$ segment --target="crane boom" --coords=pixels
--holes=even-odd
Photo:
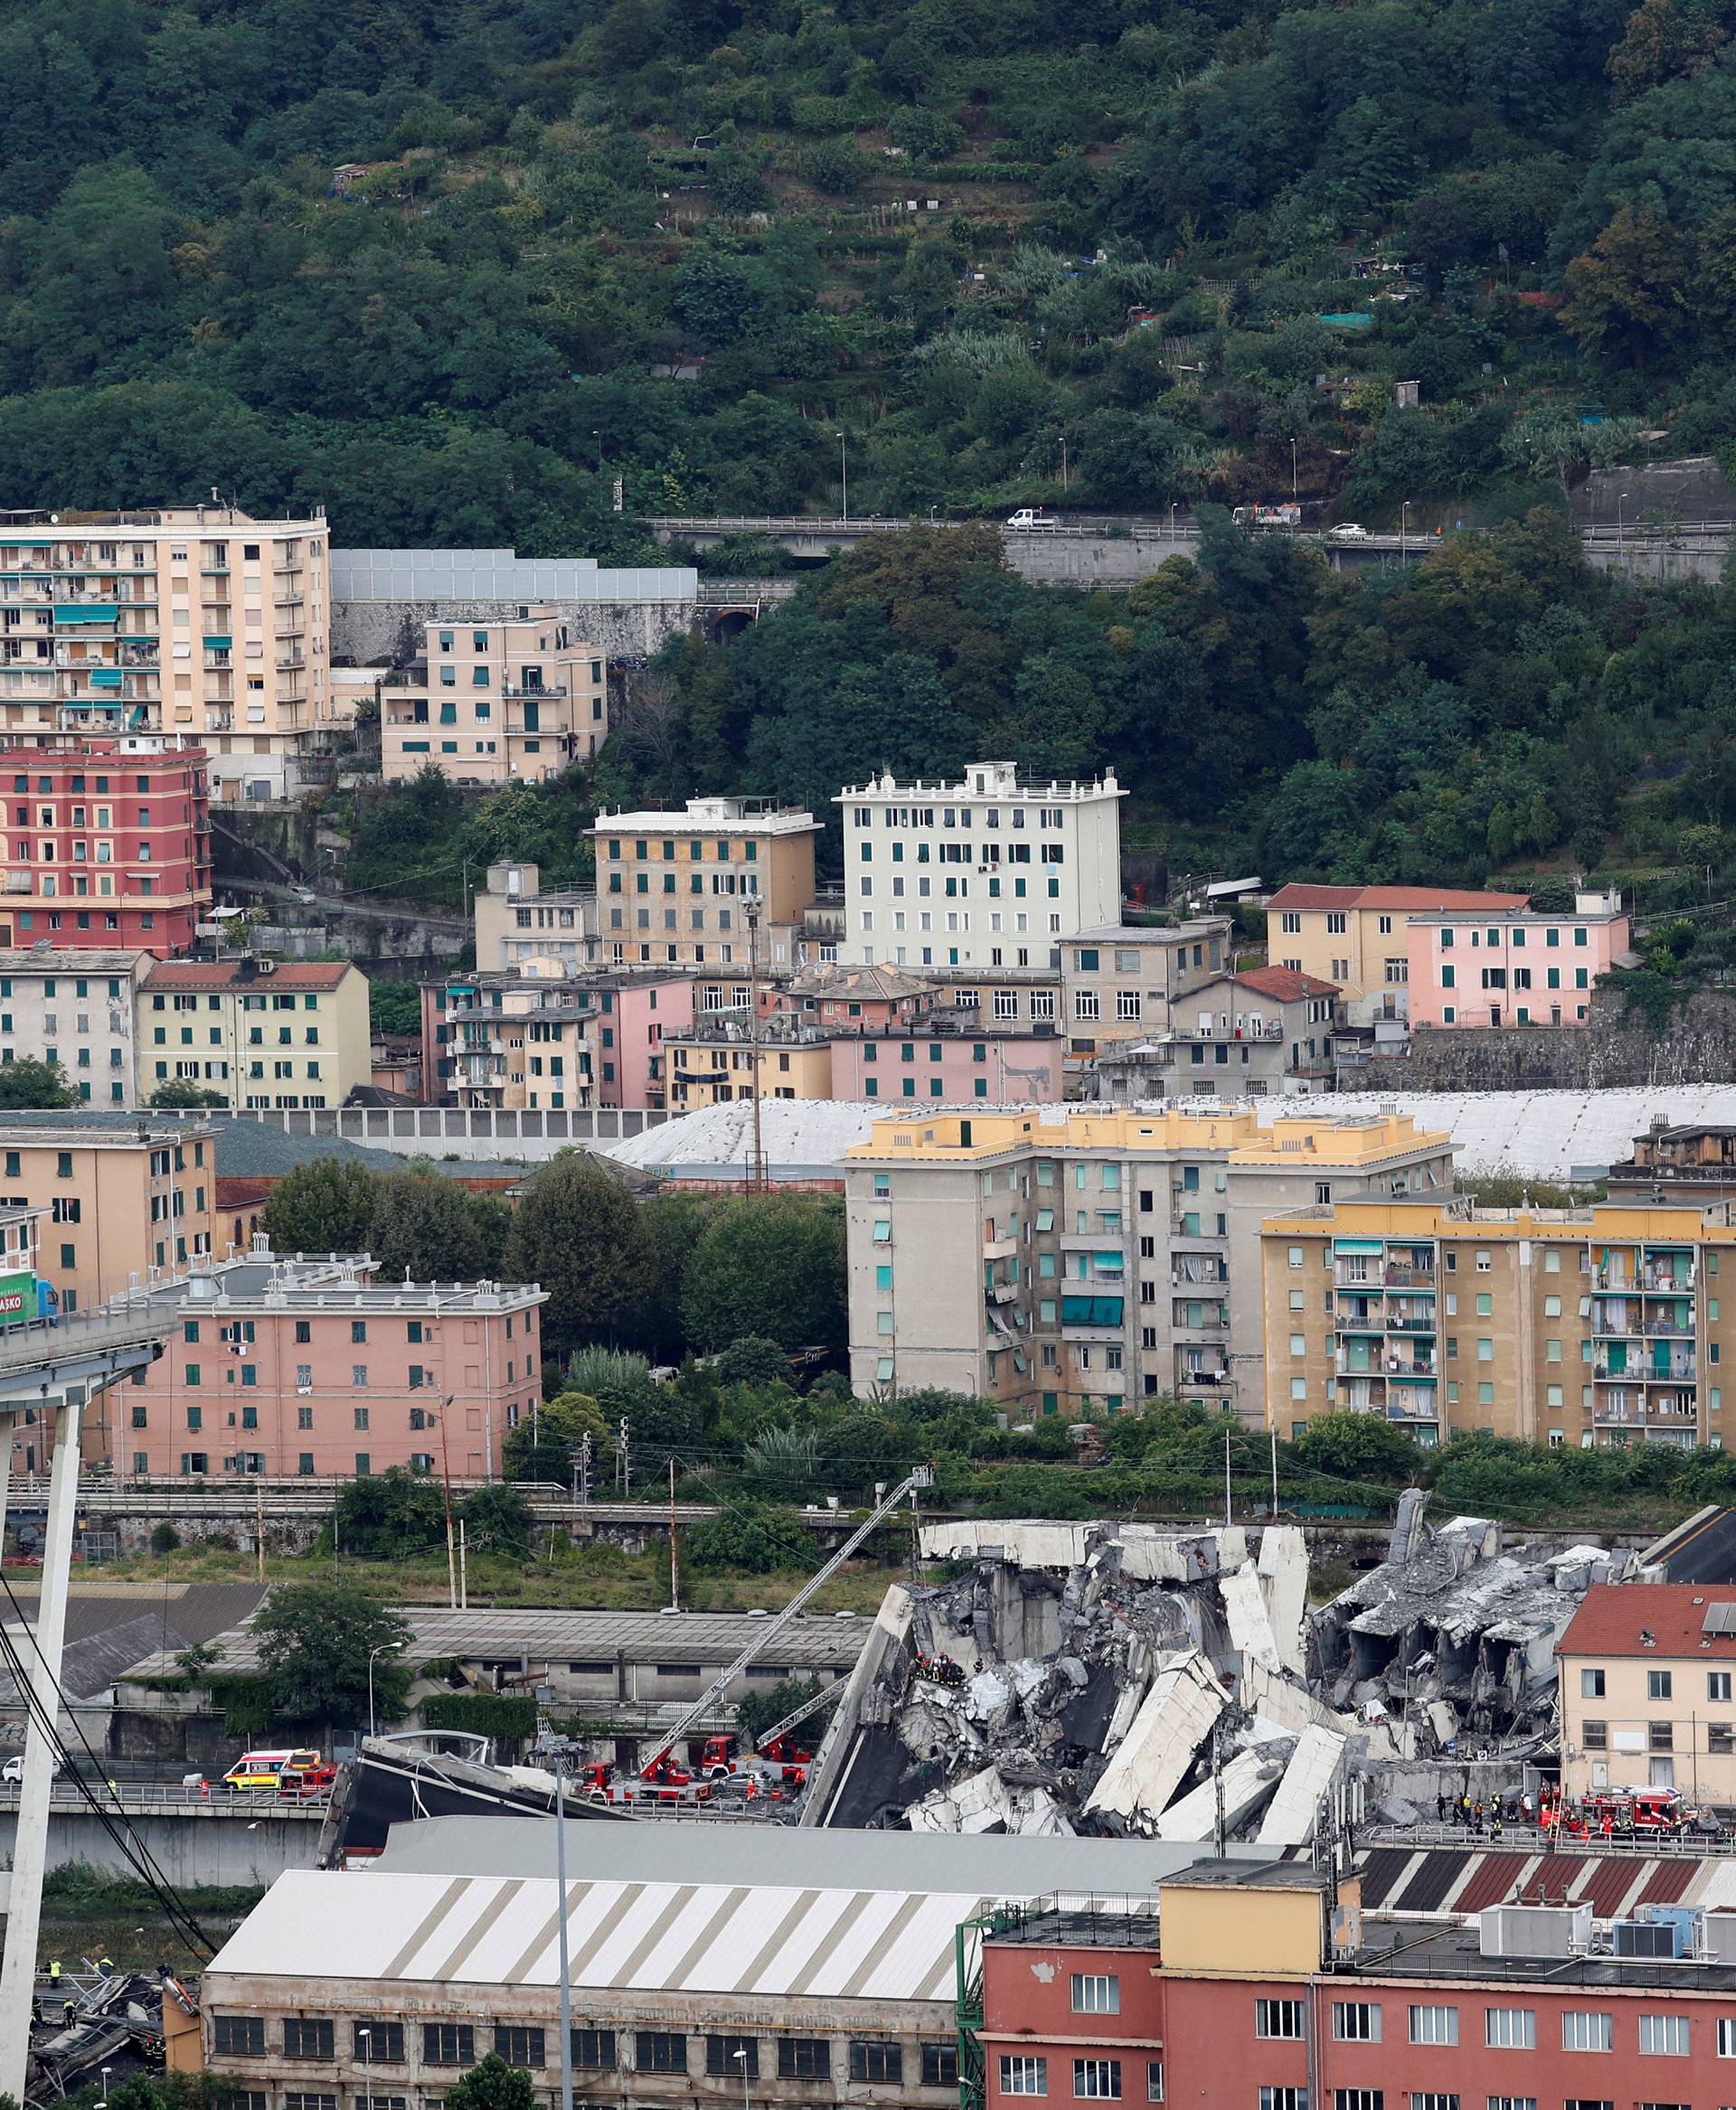
[[[697,1720],[703,1717],[741,1672],[792,1621],[809,1599],[843,1566],[860,1545],[906,1497],[933,1484],[932,1468],[920,1465],[889,1494],[885,1496],[819,1570],[801,1587],[780,1612],[763,1624],[749,1644],[676,1721],[641,1766],[642,1772],[656,1765]]]
[[[840,1697],[848,1680],[841,1677],[826,1685],[781,1719],[753,1739],[756,1750],[763,1749]]]

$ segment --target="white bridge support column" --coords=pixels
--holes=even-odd
[[[0,1980],[0,2092],[24,2103],[52,1792],[55,1768],[52,1747],[37,1714],[56,1721],[78,1492],[82,1407],[62,1403],[58,1410],[35,1644],[21,1647],[37,1706],[28,1721]],[[9,1467],[11,1421],[5,1447]]]

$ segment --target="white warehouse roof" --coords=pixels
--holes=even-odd
[[[577,1989],[950,2002],[954,1988],[956,1928],[985,1908],[978,1893],[796,1889],[750,1881],[731,1886],[609,1879],[569,1881],[571,1982]],[[208,1973],[399,1983],[554,1985],[559,1976],[554,1879],[294,1870],[281,1876],[208,1967]]]

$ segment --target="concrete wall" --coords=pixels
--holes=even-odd
[[[247,1816],[225,1813],[204,1816],[147,1814],[132,1816],[130,1825],[172,1886],[264,1886],[288,1869],[314,1866],[321,1828],[318,1819]],[[47,1866],[80,1862],[105,1874],[131,1877],[135,1873],[96,1814],[54,1812],[49,1822]],[[16,1829],[15,1810],[0,1811],[0,1857],[10,1866]]]

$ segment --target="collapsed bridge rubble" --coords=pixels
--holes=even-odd
[[[1488,1738],[1539,1738],[1553,1719],[1553,1644],[1590,1582],[1617,1578],[1624,1559],[1588,1547],[1562,1555],[1502,1554],[1494,1525],[1466,1518],[1427,1531],[1420,1498],[1403,1504],[1387,1560],[1317,1614],[1308,1613],[1308,1555],[1301,1529],[1285,1525],[1166,1530],[1148,1524],[955,1521],[922,1528],[921,1554],[961,1571],[934,1587],[892,1586],[815,1760],[799,1820],[803,1825],[1205,1839],[1242,1836],[1278,1849],[1307,1844],[1327,1795],[1351,1778],[1397,1779],[1397,1769],[1445,1749],[1469,1726]]]

